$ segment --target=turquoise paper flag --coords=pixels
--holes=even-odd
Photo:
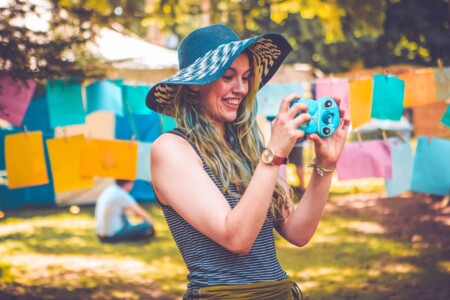
[[[97,111],[108,111],[112,112],[117,115],[123,116],[122,79],[116,80],[107,80],[97,81],[91,84],[86,87],[87,114]]]
[[[82,101],[82,91],[80,79],[62,79],[64,80],[47,81],[46,85],[48,106],[51,127],[55,128],[59,126],[63,126],[79,124],[85,124],[85,113]]]
[[[441,120],[441,123],[449,127],[450,127],[450,105],[448,105],[446,110]]]
[[[435,138],[430,139],[427,137],[419,136],[417,143],[416,155],[415,155],[411,188],[412,191],[437,195],[446,196],[450,194],[450,140]]]
[[[124,114],[149,114],[153,112],[146,105],[146,96],[151,87],[143,85],[136,86],[127,85],[123,85],[122,90]]]
[[[301,83],[274,83],[265,85],[257,94],[258,108],[258,115],[271,117],[278,115],[280,105],[283,98],[289,95],[294,93],[303,96],[304,91]]]
[[[392,167],[392,178],[388,180],[388,179],[385,180],[385,184],[387,196],[390,197],[400,194],[411,189],[411,184],[413,161],[413,155],[411,146],[409,141],[404,142],[397,138],[389,138],[389,145],[391,153]]]
[[[162,128],[163,128],[163,132],[167,132],[172,130],[172,129],[176,128],[176,121],[174,118],[167,116],[163,114],[160,114],[161,118]]]
[[[151,181],[150,164],[150,157],[151,145],[153,144],[149,143],[139,142],[138,145],[138,151],[137,166],[136,171],[137,169],[136,179],[143,180],[149,182]]]
[[[373,96],[371,116],[373,118],[384,120],[393,120],[398,121],[403,114],[404,88],[404,81],[399,79],[395,76],[382,74],[375,74],[373,80]]]

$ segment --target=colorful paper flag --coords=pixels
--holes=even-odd
[[[448,105],[446,110],[444,114],[441,119],[441,123],[447,126],[448,127],[450,127],[450,105]]]
[[[81,155],[82,149],[85,143],[85,139],[83,135],[78,135],[62,138],[49,139],[46,141],[49,153],[53,176],[55,193],[59,193],[77,190],[92,187],[94,182],[92,177],[83,177],[80,173]]]
[[[371,117],[374,118],[384,120],[393,120],[398,121],[403,114],[404,88],[404,81],[392,75],[379,74],[375,74],[373,78],[373,93]]]
[[[354,129],[370,121],[371,120],[372,94],[372,79],[367,79],[365,80],[354,80],[350,81],[349,88],[350,99],[349,100],[351,109],[350,114],[351,118],[351,122]]]
[[[429,68],[425,69],[417,70],[415,72],[398,75],[400,79],[404,80],[405,86],[404,106],[409,107],[427,104],[436,102],[436,87],[435,80],[433,70]]]
[[[161,122],[162,124],[163,132],[168,132],[177,127],[176,122],[176,121],[174,118],[167,116],[163,114],[160,114]]]
[[[395,196],[411,189],[411,184],[413,161],[413,155],[411,145],[409,141],[404,142],[397,138],[389,138],[389,145],[391,154],[392,166],[392,179],[385,179],[386,192],[388,197]]]
[[[448,106],[449,105],[441,101],[430,104],[418,106],[413,107],[413,116],[414,132],[416,136],[422,135],[431,136],[450,135],[450,129],[441,122],[443,116],[444,116]]]
[[[339,98],[341,102],[340,107],[346,111],[345,115],[350,117],[349,98],[349,82],[348,78],[325,78],[321,79],[316,79],[315,82],[316,83],[315,90],[316,100],[322,97],[327,96],[335,98]]]
[[[92,139],[86,141],[83,147],[81,159],[81,175],[86,176],[113,177],[111,178],[134,180],[136,177],[137,153],[138,143],[130,141],[104,140]]]
[[[412,191],[426,193],[436,195],[446,196],[450,194],[450,142],[449,140],[419,136],[417,142],[416,154],[414,160],[413,173],[411,187]]]
[[[436,95],[437,101],[446,101],[450,100],[450,67],[446,67],[448,68],[435,68],[433,69],[435,81]]]
[[[270,83],[266,85],[259,91],[257,95],[258,107],[258,115],[267,116],[275,116],[278,114],[280,105],[283,98],[291,94],[297,94],[303,97],[304,91],[302,85],[298,81],[293,83]]]
[[[149,143],[139,142],[138,147],[137,171],[136,179],[138,179],[150,182],[151,181],[150,164],[150,157],[151,145],[153,144]]]
[[[78,124],[85,124],[85,113],[82,101],[82,89],[80,79],[61,79],[63,80],[47,81],[46,86],[47,93],[48,107],[50,118],[50,124],[53,129],[59,126],[64,126]]]
[[[130,140],[134,134],[136,140],[146,142],[153,142],[156,138],[160,136],[162,132],[161,123],[159,116],[159,114],[155,112],[149,115],[127,115],[124,117],[116,116],[115,127],[115,138],[122,140]]]
[[[5,136],[5,161],[9,188],[12,189],[45,184],[49,182],[46,165],[44,152],[43,137],[42,132],[38,131],[33,132],[18,133]]]
[[[391,155],[389,146],[385,141],[379,140],[369,140],[371,141],[366,141],[350,143],[346,143],[337,165],[337,170],[338,178],[342,180],[364,178],[368,178],[372,177],[377,178],[392,179],[392,172]]]
[[[122,85],[122,91],[124,111],[123,114],[149,114],[153,112],[146,105],[146,96],[151,87],[144,85],[139,85],[135,86],[129,85]]]
[[[86,87],[86,91],[87,113],[89,114],[99,110],[112,112],[117,115],[123,116],[123,108],[122,85],[123,79],[119,79],[117,80],[107,80],[97,81],[91,84]]]
[[[35,90],[36,85],[35,81],[31,80],[27,80],[26,83],[19,80],[15,81],[12,77],[8,76],[0,77],[0,119],[3,119],[14,125],[12,126],[21,127],[25,113],[28,107],[33,94]]]

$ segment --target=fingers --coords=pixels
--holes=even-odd
[[[281,113],[287,112],[289,110],[289,106],[291,102],[295,99],[301,98],[300,97],[300,96],[296,94],[291,94],[283,98],[283,99],[280,105],[279,111],[279,115]]]

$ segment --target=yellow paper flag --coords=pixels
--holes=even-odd
[[[419,70],[413,73],[402,74],[398,77],[405,81],[405,92],[404,107],[410,107],[438,102],[437,99],[436,91],[434,74],[432,68],[426,68],[428,69]]]
[[[92,187],[94,182],[92,177],[82,177],[80,174],[80,166],[82,149],[85,143],[85,139],[83,135],[70,136],[72,137],[48,139],[47,143],[52,171],[55,193],[67,192]]]
[[[8,179],[8,185],[10,189],[47,184],[49,181],[47,173],[44,150],[42,131],[35,131],[37,132],[32,132],[12,134],[5,137],[5,161]]]
[[[108,140],[92,139],[85,142],[82,152],[81,167],[81,172],[82,176],[89,176],[110,177],[118,179],[123,179],[134,180],[136,177],[137,155],[138,143],[129,141]]]
[[[350,112],[351,122],[354,129],[370,121],[371,119],[372,95],[373,85],[371,79],[367,79],[363,80],[354,80],[350,81],[349,89],[350,97]]]

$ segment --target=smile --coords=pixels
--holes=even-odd
[[[225,99],[224,102],[229,105],[234,106],[239,105],[240,101],[241,100],[235,99]]]

